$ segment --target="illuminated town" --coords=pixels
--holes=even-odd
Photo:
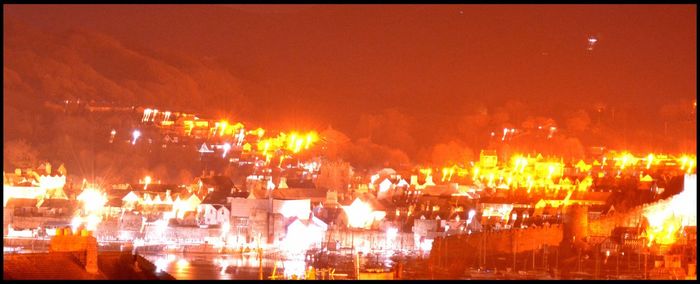
[[[139,40],[109,29],[112,20],[128,12],[132,21],[146,21],[133,11],[151,11],[136,4],[121,7],[5,5],[5,48],[3,201],[4,279],[87,279],[264,280],[443,279],[482,280],[599,279],[603,280],[696,279],[696,172],[696,81],[658,81],[662,84],[682,84],[675,99],[636,97],[655,112],[645,113],[640,101],[637,106],[612,95],[601,95],[599,100],[572,96],[548,104],[514,94],[466,99],[425,94],[427,100],[444,100],[444,115],[429,103],[391,108],[395,103],[368,96],[367,109],[354,109],[361,103],[334,97],[333,92],[308,99],[283,87],[293,99],[260,91],[259,99],[251,89],[235,87],[229,72],[212,64],[226,52],[211,50],[212,59],[178,57],[153,46],[133,47]],[[497,14],[500,8],[477,5],[340,6],[334,5],[254,5],[223,11],[217,5],[203,5],[191,11],[176,6],[150,7],[165,21],[171,15],[224,15],[246,21],[279,21],[295,26],[294,36],[323,31],[306,27],[307,16],[348,14],[346,18],[318,17],[330,25],[353,21],[395,10],[396,17],[435,17],[434,13],[459,21],[478,11]],[[532,56],[563,61],[575,56],[594,61],[624,44],[592,31],[575,46],[577,55],[562,55],[568,47],[548,47]],[[658,16],[665,28],[696,21],[695,6],[665,5],[656,13],[645,5],[615,8],[616,13]],[[577,6],[556,5],[546,8],[521,8],[530,15],[547,12],[575,13]],[[680,51],[695,54],[696,48],[680,50],[680,45],[695,45],[695,35],[679,32],[670,38],[689,37],[679,42],[655,43],[678,47]],[[92,18],[95,31],[70,29]],[[282,59],[310,66],[311,73],[328,68],[309,62]],[[62,12],[68,14],[38,21],[35,16]],[[410,44],[411,40],[388,38],[378,42]],[[585,14],[607,9],[594,6],[580,7]],[[454,104],[468,105],[456,112],[449,109]],[[309,115],[322,105],[332,109]],[[343,76],[362,71],[348,67]],[[176,37],[187,38],[194,28]],[[651,46],[638,53],[656,52]],[[675,14],[683,21],[666,20]],[[258,39],[241,32],[241,38]]]

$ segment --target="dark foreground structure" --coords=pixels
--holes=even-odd
[[[140,256],[135,256],[128,252],[97,252],[97,243],[94,237],[87,231],[82,231],[80,235],[72,235],[69,229],[64,229],[51,240],[49,253],[10,254],[4,255],[3,270],[3,280],[136,280],[140,279],[147,280],[175,280],[172,276],[162,272],[155,273],[155,265]]]

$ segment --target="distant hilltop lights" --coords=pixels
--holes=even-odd
[[[321,139],[317,131],[281,131],[275,136],[264,136],[269,132],[262,128],[247,128],[243,123],[222,119],[215,120],[202,118],[197,115],[146,108],[141,119],[145,124],[153,122],[156,127],[178,132],[185,136],[191,136],[197,139],[212,139],[199,147],[202,154],[217,152],[224,159],[234,151],[243,153],[256,155],[267,165],[273,164],[282,167],[284,161],[311,149]],[[547,179],[555,179],[561,176],[564,166],[562,157],[551,157],[545,161],[537,161],[533,158],[539,155],[535,153],[533,157],[517,154],[511,156],[511,164],[497,172],[492,170],[495,165],[482,161],[469,167],[461,166],[471,161],[465,161],[459,165],[443,165],[435,170],[441,174],[440,182],[449,182],[455,177],[466,177],[471,176],[473,180],[482,182],[488,185],[505,187],[518,186],[533,188],[548,184]],[[629,168],[648,171],[664,161],[672,160],[676,168],[687,173],[692,173],[696,167],[696,159],[694,155],[680,155],[676,157],[652,153],[637,157],[626,151],[621,151],[589,163],[581,161],[574,167],[578,172],[590,172],[592,168],[601,170],[609,165],[613,166],[616,172],[608,173],[604,172],[598,173],[599,177],[611,174],[616,177]],[[491,132],[490,136],[504,144],[520,135],[526,135],[531,130],[506,127],[496,132]],[[551,122],[544,122],[534,126],[534,130],[547,139],[553,139],[560,130]],[[134,129],[132,135],[131,144],[135,145],[142,134],[139,129]],[[597,44],[599,40],[595,35],[588,38],[590,46]],[[116,131],[112,130],[110,139],[114,138]],[[432,176],[431,171],[425,175]],[[537,168],[537,175],[533,172]]]

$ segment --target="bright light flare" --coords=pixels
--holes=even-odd
[[[93,188],[86,188],[77,198],[77,200],[83,203],[83,208],[87,214],[95,213],[101,210],[107,202],[106,196],[98,190]]]
[[[654,244],[667,245],[673,244],[678,240],[680,231],[687,226],[697,226],[697,179],[696,175],[686,175],[684,179],[684,186],[682,192],[668,199],[656,203],[644,208],[644,215],[648,222],[648,226],[645,231],[648,238],[648,247]]]
[[[144,189],[147,189],[148,185],[152,182],[152,178],[150,176],[146,176],[144,179]]]
[[[76,233],[78,228],[81,224],[82,223],[82,219],[78,216],[74,216],[72,220],[71,221],[71,228],[74,233]]]
[[[132,133],[133,140],[132,141],[132,145],[134,145],[139,137],[141,136],[141,132],[138,130],[134,130]]]
[[[363,201],[358,198],[356,198],[350,206],[343,206],[343,208],[346,213],[348,217],[348,226],[355,228],[365,228],[371,225],[375,218],[373,215],[373,210],[369,204]]]
[[[223,146],[223,151],[224,149],[222,156],[222,158],[225,157],[228,152],[231,148],[231,144],[229,143],[225,143]]]
[[[144,111],[143,117],[142,118],[142,122],[146,122],[150,120],[150,116],[152,112],[153,111],[149,108],[146,108]]]
[[[94,231],[97,230],[97,227],[100,222],[101,222],[101,218],[93,214],[92,214],[87,217],[86,229],[90,231]]]

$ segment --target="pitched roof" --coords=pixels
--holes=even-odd
[[[71,200],[63,199],[44,199],[39,205],[39,207],[44,208],[69,208],[75,205]]]
[[[315,188],[315,186],[312,180],[308,179],[293,179],[287,178],[286,182],[289,188]]]
[[[202,201],[202,204],[226,204],[227,198],[231,196],[230,191],[228,190],[214,190],[214,191],[206,195]]]
[[[272,191],[273,197],[275,199],[291,200],[300,199],[321,199],[325,200],[327,195],[326,190],[317,188],[288,188],[284,189],[276,189]]]
[[[3,262],[4,273],[11,279],[32,280],[103,280],[107,278],[101,273],[95,274],[87,273],[84,267],[78,263],[70,253],[31,253],[29,254],[5,254]]]
[[[178,189],[178,185],[168,184],[148,184],[147,188],[144,184],[136,184],[138,185],[133,185],[130,187],[134,190],[138,191],[159,192],[165,192],[168,190],[175,191]]]
[[[37,199],[29,198],[10,198],[7,203],[5,207],[36,207],[38,201]]]
[[[583,200],[594,201],[607,202],[610,197],[612,194],[612,192],[591,192],[587,191],[585,192],[577,192],[576,194],[572,195],[571,199],[576,200]]]
[[[69,252],[53,252],[50,253],[8,254],[4,256],[3,266],[4,268],[3,279],[32,280],[30,279],[43,280],[104,280],[108,279],[121,280],[133,280],[140,279],[153,280],[162,279],[175,280],[171,276],[166,273],[161,273],[160,277],[146,271],[135,271],[134,266],[134,259],[130,252],[98,252],[98,263],[99,273],[95,274],[90,274],[86,272],[84,266],[78,263],[74,256]],[[144,261],[143,257],[139,257],[139,260]]]
[[[457,193],[458,191],[451,187],[447,185],[437,185],[433,186],[428,186],[421,190],[421,191],[423,195],[440,196],[449,196],[454,193]]]
[[[217,188],[218,189],[222,189],[229,190],[234,187],[233,181],[229,178],[230,177],[218,175],[220,176],[216,176],[206,177],[200,178],[200,180],[204,185],[213,186]]]

